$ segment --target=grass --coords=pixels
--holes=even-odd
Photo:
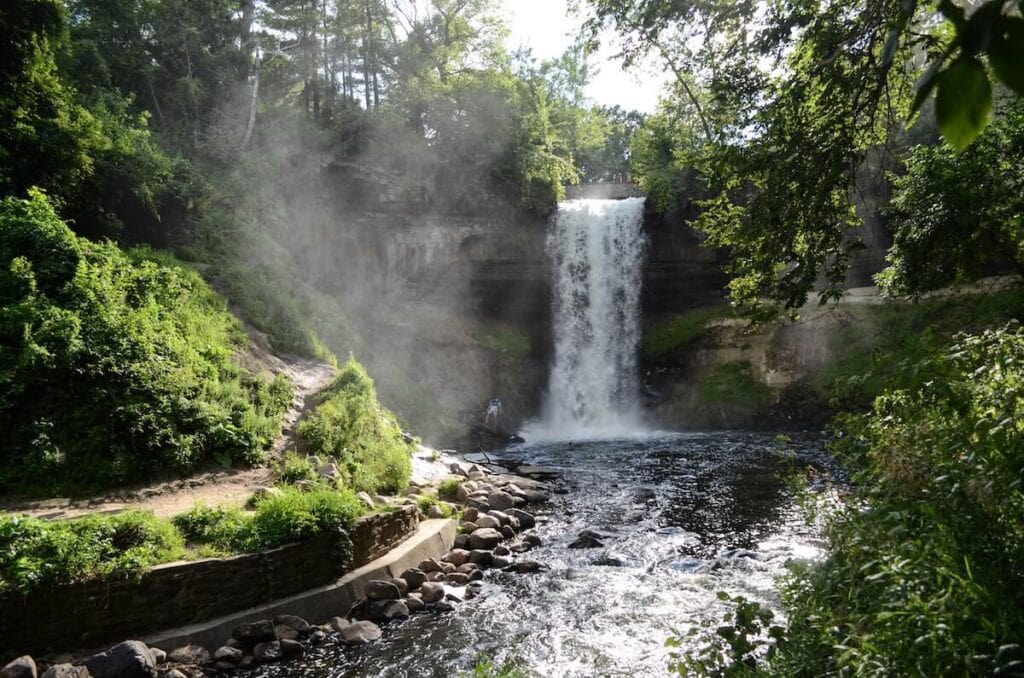
[[[658,359],[669,355],[687,346],[707,333],[712,321],[730,315],[728,307],[716,307],[697,309],[671,318],[654,321],[644,328],[641,344],[642,356],[647,359]]]
[[[703,377],[698,385],[698,391],[703,401],[708,404],[755,408],[770,401],[773,393],[770,387],[754,378],[749,361],[739,361],[716,365]]]
[[[366,491],[371,494],[396,493],[407,485],[411,474],[411,446],[405,442],[400,428],[394,416],[379,403],[372,380],[360,364],[351,357],[331,385],[321,394],[319,404],[298,427],[298,440],[307,452],[321,457],[332,456],[337,459],[343,476],[342,485],[358,491]]]
[[[142,510],[113,515],[101,515],[58,521],[49,521],[21,516],[0,516],[0,597],[17,593],[24,594],[43,586],[85,581],[138,577],[153,565],[198,557],[219,557],[232,554],[264,550],[329,532],[346,532],[365,509],[353,492],[322,487],[306,492],[283,486],[278,493],[259,500],[251,513],[238,508],[198,506],[167,521]]]
[[[426,515],[432,506],[438,506],[445,518],[452,518],[457,513],[451,506],[441,500],[435,495],[427,493],[419,496],[417,500],[417,507]]]
[[[454,478],[449,478],[438,485],[438,495],[442,500],[450,502],[456,501],[456,492],[462,484],[461,480]]]

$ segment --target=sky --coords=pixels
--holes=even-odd
[[[569,14],[568,0],[504,0],[505,17],[510,31],[508,48],[530,47],[538,61],[558,57],[570,46],[582,20]],[[659,95],[667,78],[654,63],[624,71],[614,55],[613,35],[604,36],[601,48],[591,59],[590,65],[598,67],[585,93],[595,103],[608,106],[618,105],[628,110],[633,109],[649,113],[656,109]]]

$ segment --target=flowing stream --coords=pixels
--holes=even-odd
[[[554,359],[541,420],[526,431],[527,439],[563,440],[598,439],[632,434],[641,429],[637,351],[640,336],[639,313],[642,264],[646,242],[642,230],[645,198],[631,198],[620,200],[576,200],[560,203],[547,244],[554,261],[553,298]]]
[[[513,463],[544,464],[563,472],[562,492],[535,510],[541,522],[535,530],[545,544],[526,556],[550,566],[545,572],[525,575],[488,571],[481,596],[461,602],[453,613],[421,614],[385,628],[383,641],[363,647],[323,646],[311,649],[303,659],[258,669],[254,675],[280,677],[386,676],[414,678],[464,676],[482,656],[499,665],[510,661],[530,677],[667,676],[666,638],[704,620],[719,620],[725,609],[715,596],[722,589],[775,605],[774,580],[789,558],[814,558],[820,553],[815,531],[806,526],[782,477],[794,461],[778,453],[770,434],[717,433],[713,434],[669,434],[643,439],[518,446],[502,454]],[[826,461],[817,437],[796,438],[790,445],[800,465]],[[604,548],[568,549],[568,544],[585,528],[607,535]]]

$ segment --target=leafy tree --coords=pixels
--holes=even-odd
[[[959,153],[949,146],[920,145],[912,148],[904,159],[905,173],[894,178],[892,202],[888,208],[894,241],[889,257],[890,267],[878,277],[888,290],[898,294],[919,293],[958,282],[969,281],[1008,263],[1024,277],[1024,104],[1019,100],[1007,105],[994,122],[970,147]]]

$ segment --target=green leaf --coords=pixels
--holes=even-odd
[[[997,33],[989,51],[989,60],[996,77],[1018,94],[1024,97],[1024,19],[1015,17],[1003,17],[997,27]]]
[[[985,66],[975,57],[960,57],[943,71],[939,79],[936,97],[936,114],[939,127],[945,140],[958,151],[967,147],[983,130],[990,120],[992,107],[992,92]]]

